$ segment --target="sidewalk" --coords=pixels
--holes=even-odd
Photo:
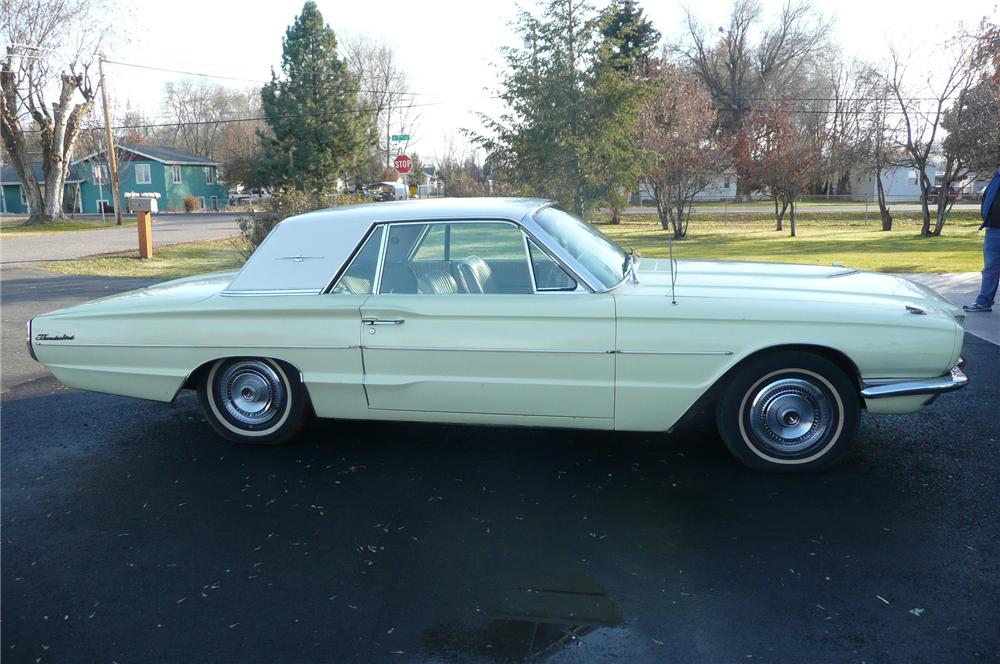
[[[981,275],[977,272],[970,273],[949,273],[937,274],[925,273],[900,275],[910,280],[930,287],[954,303],[959,306],[973,302],[980,289]],[[967,315],[965,326],[966,331],[992,343],[1000,345],[1000,306],[996,306],[992,313],[971,313]]]

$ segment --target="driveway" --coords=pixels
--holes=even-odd
[[[513,661],[589,662],[996,661],[1000,658],[1000,563],[995,550],[1000,537],[1000,432],[995,403],[1000,387],[1000,348],[970,335],[965,348],[972,385],[911,416],[863,418],[858,444],[837,470],[810,477],[780,477],[746,471],[731,461],[708,422],[696,421],[671,436],[340,421],[318,422],[292,445],[256,448],[228,444],[210,432],[191,393],[165,404],[70,390],[26,357],[23,322],[35,312],[133,287],[137,281],[83,279],[16,268],[3,271],[2,509],[2,650],[4,662],[480,662]]]
[[[4,266],[81,258],[96,254],[138,249],[137,229],[134,225],[96,230],[77,231],[22,237],[0,235],[0,262]],[[239,231],[237,221],[242,213],[153,214],[153,247],[182,243],[216,239],[237,235]],[[110,224],[115,223],[109,215]]]

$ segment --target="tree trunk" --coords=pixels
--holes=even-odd
[[[672,230],[672,209],[669,203],[665,202],[663,193],[659,187],[654,186],[654,198],[656,205],[658,218],[660,222],[662,230],[667,231]]]
[[[787,201],[783,200],[781,202],[781,207],[779,212],[779,197],[774,197],[775,214],[776,226],[775,230],[779,232],[783,230],[783,221],[788,205]]]
[[[790,216],[790,237],[796,237],[796,223],[797,219],[796,212],[796,205],[794,199],[787,204],[791,207],[789,212]]]
[[[682,239],[686,236],[687,224],[685,221],[685,203],[683,199],[677,200],[677,212],[676,217],[674,220],[674,230],[673,237],[676,239]]]
[[[950,183],[946,185],[944,183],[939,191],[936,213],[936,221],[933,236],[940,236],[951,206],[947,193],[946,193],[950,187]]]
[[[880,171],[875,174],[877,183],[877,194],[881,220],[881,226],[883,231],[892,231],[892,218],[886,202],[884,187],[881,178],[881,173]]]
[[[620,209],[617,207],[611,207],[611,217],[609,221],[610,224],[616,225],[620,224]]]
[[[923,220],[920,235],[922,237],[926,237],[931,235],[930,226],[930,220],[931,216],[929,207],[930,183],[925,174],[923,168],[920,173],[921,195],[921,201]]]

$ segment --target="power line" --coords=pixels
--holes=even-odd
[[[320,118],[346,114],[367,113],[374,112],[375,108],[356,108],[316,113],[300,113],[253,117],[174,122],[117,125],[110,127],[114,130],[165,128],[191,126],[267,121],[281,119],[290,119],[311,117]],[[411,105],[415,107],[438,106],[445,102],[427,102]],[[39,133],[40,129],[25,130],[25,133]],[[87,129],[105,129],[101,126]]]
[[[215,79],[266,84],[272,81],[214,74],[148,65],[111,60],[105,60],[106,63],[141,69],[164,72]],[[339,92],[360,92],[378,94],[385,92],[384,90],[379,90],[360,88],[345,88]],[[421,96],[435,96],[434,93],[427,93],[404,91],[397,91],[392,93],[396,95]],[[316,72],[304,72],[315,74]]]

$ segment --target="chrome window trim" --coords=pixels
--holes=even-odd
[[[427,225],[428,229],[414,242],[414,248],[410,250],[412,256],[419,241],[425,236],[429,227],[437,224],[495,224],[500,223],[512,226],[524,236],[525,230],[518,221],[509,218],[499,217],[456,217],[443,219],[427,219],[399,221],[380,221],[375,224],[384,224],[387,228],[382,239],[382,245],[379,257],[379,264],[377,274],[377,281],[372,294],[381,295],[381,289],[382,273],[388,237],[393,226],[418,225]],[[530,254],[525,245],[526,259],[530,266]],[[471,293],[456,293],[463,295],[468,295]]]
[[[320,291],[321,294],[334,294],[333,292],[340,281],[353,264],[357,257],[364,248],[369,240],[382,226],[373,224],[359,243],[354,249],[348,259],[325,288]],[[376,263],[376,275],[380,266],[381,253],[383,246],[382,241],[385,237],[384,233],[380,243],[379,253]],[[374,280],[372,285],[374,286]]]
[[[527,260],[529,273],[531,281],[532,293],[537,295],[538,291],[537,281],[527,235],[522,229],[519,229],[521,233],[521,236]]]
[[[558,261],[545,250],[542,245],[532,238],[525,232],[525,242],[534,244],[544,256],[548,258],[567,274],[565,275],[574,281],[574,289],[562,289],[558,288],[546,289],[538,289],[536,280],[534,283],[536,293],[544,293],[548,294],[559,293],[576,293],[581,292],[580,286],[581,281],[570,274],[570,272]],[[535,279],[534,267],[530,247],[526,247],[533,280]]]

